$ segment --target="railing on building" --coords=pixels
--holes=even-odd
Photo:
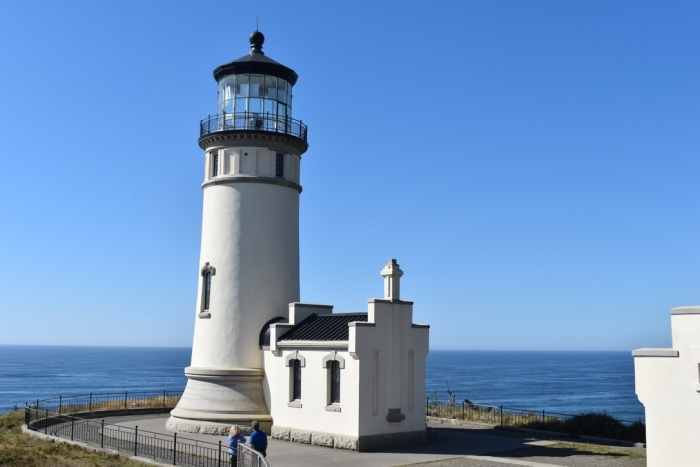
[[[636,442],[646,442],[646,427],[642,421],[630,421],[620,420],[605,414],[566,414],[550,412],[543,410],[531,410],[475,404],[467,400],[461,402],[451,401],[441,401],[427,396],[426,401],[426,415],[443,418],[463,420],[504,426],[508,426],[566,433],[573,437],[586,436],[606,438]]]
[[[239,113],[225,113],[207,117],[200,122],[200,138],[212,133],[217,132],[235,130],[248,130],[281,133],[296,137],[301,139],[307,142],[308,127],[300,120],[296,120],[290,117],[279,116],[266,113],[247,112]]]
[[[71,413],[82,412],[117,411],[147,408],[169,408],[175,406],[182,394],[168,391],[150,392],[126,392],[120,393],[106,393],[71,396],[64,396],[27,403],[25,407],[25,424],[27,428],[50,436],[82,442],[89,446],[112,449],[130,455],[148,458],[156,461],[173,465],[191,467],[223,467],[231,465],[227,443],[210,443],[173,435],[168,435],[127,427],[106,423],[104,419],[89,419],[76,416]],[[269,467],[268,463],[258,451],[240,445],[239,449],[245,453],[245,464],[239,461],[239,465],[249,467]]]

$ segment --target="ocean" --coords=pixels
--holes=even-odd
[[[630,352],[529,352],[507,351],[445,351],[435,350],[430,352],[426,364],[426,390],[429,397],[447,400],[447,384],[458,402],[467,399],[474,403],[569,414],[587,411],[605,412],[624,420],[644,420],[644,411],[634,392],[634,374],[633,359]],[[182,370],[190,363],[191,348],[44,346],[16,346],[0,345],[0,414],[32,400],[89,393],[155,391],[182,391],[187,381]]]

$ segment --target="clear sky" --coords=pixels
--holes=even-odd
[[[140,1],[0,1],[0,344],[49,344],[191,346],[195,313],[201,222],[203,155],[197,144],[199,120],[217,111],[213,68],[246,54],[257,16],[268,56],[298,71],[292,115],[308,124],[310,148],[302,160],[301,233],[302,301],[333,304],[337,312],[365,311],[367,298],[382,296],[381,269],[389,257],[397,258],[403,270],[402,298],[415,301],[415,321],[431,324],[431,349],[612,350],[670,346],[669,307],[700,304],[700,218],[698,210],[698,180],[700,173],[700,3],[696,1],[367,1],[338,2]]]

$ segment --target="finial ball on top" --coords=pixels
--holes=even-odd
[[[263,34],[259,31],[257,31],[257,30],[250,34],[249,39],[251,46],[252,50],[260,51],[262,48],[265,38]]]

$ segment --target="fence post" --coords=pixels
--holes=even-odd
[[[163,394],[163,401],[162,406],[165,407],[166,392],[164,389]]]
[[[463,399],[462,404],[462,420],[463,420],[467,419],[465,417],[465,403]]]
[[[173,465],[176,465],[177,440],[177,433],[174,433],[173,444]]]
[[[71,415],[71,441],[75,440],[74,439],[74,423],[75,417]]]
[[[36,404],[35,410],[37,410],[38,412],[39,408],[39,399],[37,399]]]
[[[501,404],[500,409],[500,425],[503,426],[503,407]]]
[[[135,428],[135,432],[134,451],[134,456],[137,456],[138,437],[138,425],[136,425]]]
[[[92,411],[92,392],[90,393],[89,402],[89,411]]]
[[[48,409],[46,409],[45,414],[45,434],[47,434],[48,420]]]
[[[221,460],[222,456],[221,445],[221,440],[219,440],[218,455],[218,467],[221,467]]]
[[[59,416],[61,414],[62,404],[62,395],[60,395],[59,398],[59,403],[58,412]]]
[[[127,401],[128,391],[125,391],[125,409],[127,409]]]
[[[104,448],[104,419],[102,419],[101,424],[101,429],[100,431],[101,435],[100,444],[101,448]]]

